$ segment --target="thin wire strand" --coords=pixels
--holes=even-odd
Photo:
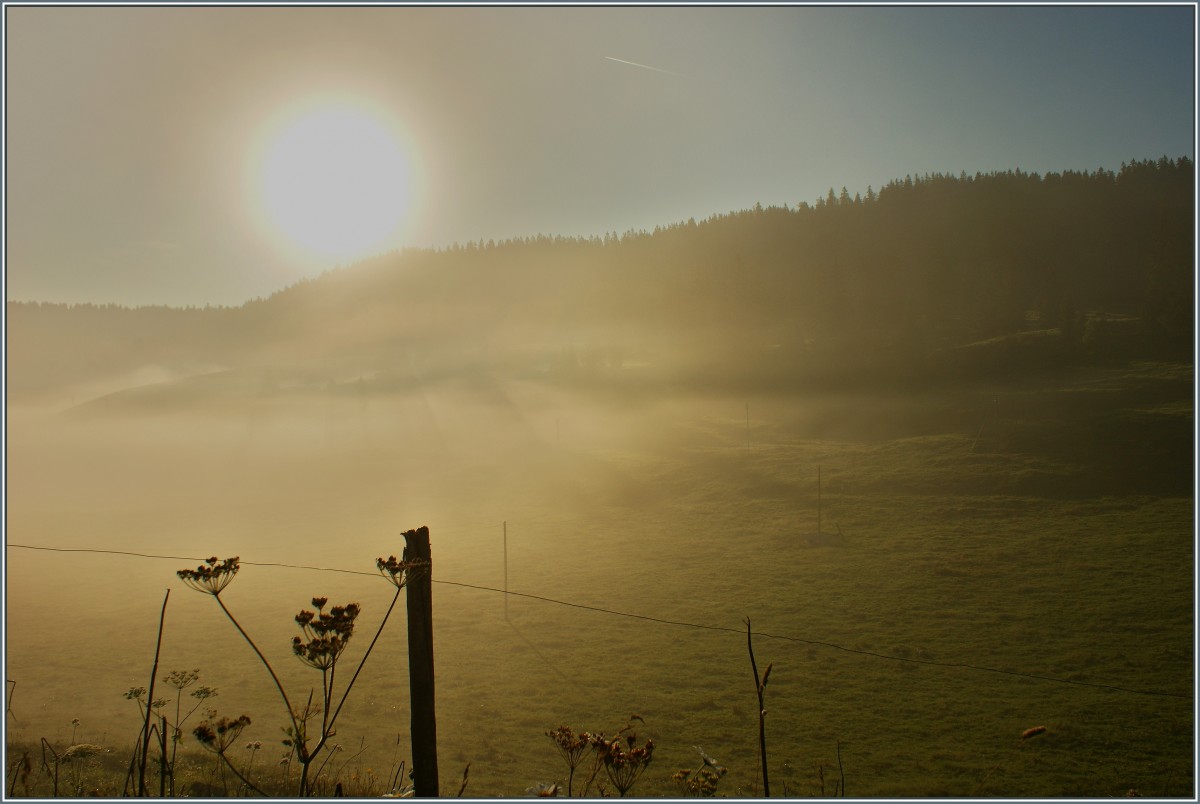
[[[1005,675],[1012,677],[1141,695],[1193,700],[1193,695],[1075,680],[961,662],[948,662],[890,655],[841,645],[825,641],[761,632],[755,632],[761,638],[824,647],[858,655],[884,660]],[[742,629],[725,626],[703,624],[620,611],[596,606],[571,602],[534,594],[517,592],[481,585],[433,578],[434,583],[528,599],[555,605],[660,624],[741,635]],[[203,562],[206,558],[151,554],[137,552],[88,548],[65,548],[11,544],[6,547],[43,551],[110,554],[146,558]],[[376,577],[381,577],[376,573],[338,568],[270,562],[239,561],[243,565],[295,569]]]

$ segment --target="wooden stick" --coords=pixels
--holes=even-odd
[[[407,584],[408,632],[410,688],[411,735],[414,793],[416,797],[437,797],[439,793],[436,734],[435,691],[432,616],[431,551],[428,527],[421,528],[403,533],[406,543],[404,554],[404,561],[418,560],[427,562],[425,571],[410,579]]]
[[[764,690],[771,671],[772,666],[770,663],[760,680],[753,652],[751,634],[751,626],[749,618],[745,620],[747,628],[747,643],[756,689],[758,701],[759,739],[764,798],[770,798],[765,736],[765,723]]]
[[[139,797],[146,797],[145,773],[151,736],[151,720],[153,712],[154,691],[159,662],[165,617],[165,612],[171,589],[167,589],[161,609],[155,654],[147,696],[145,720],[143,732],[143,738],[139,768],[138,793]]]

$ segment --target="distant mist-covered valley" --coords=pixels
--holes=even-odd
[[[240,740],[262,743],[255,780],[279,777],[283,717],[271,680],[210,599],[184,588],[175,573],[209,556],[240,556],[244,568],[222,597],[263,647],[287,689],[301,696],[322,678],[292,654],[296,610],[317,595],[362,603],[364,622],[378,623],[393,589],[373,573],[375,559],[402,551],[400,531],[428,524],[432,541],[439,761],[444,795],[471,762],[467,796],[516,795],[566,775],[546,732],[563,724],[611,734],[637,712],[638,734],[659,746],[634,795],[679,795],[672,773],[698,767],[697,745],[728,767],[720,795],[760,794],[756,694],[749,680],[743,619],[753,619],[759,667],[774,664],[766,702],[772,785],[792,796],[824,796],[841,766],[848,797],[1190,795],[1194,760],[1193,163],[1163,158],[1090,173],[929,176],[894,181],[862,198],[834,192],[816,204],[751,210],[602,238],[541,237],[381,255],[235,307],[181,308],[7,302],[6,649],[9,748],[89,743],[120,766],[142,721],[125,691],[147,681],[165,589],[170,589],[160,673],[197,667],[222,716],[253,718]],[[390,622],[347,703],[324,782],[380,795],[382,774],[410,754],[406,627]],[[181,746],[189,778],[214,780],[212,760],[187,733]],[[97,760],[71,768],[102,793],[120,795],[120,779]],[[48,795],[48,774],[36,775],[26,795]],[[356,663],[367,639],[356,636],[345,655]]]

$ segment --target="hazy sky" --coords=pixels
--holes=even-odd
[[[238,304],[369,252],[536,234],[596,234],[665,224],[754,206],[812,201],[832,187],[861,193],[907,173],[1116,168],[1129,159],[1194,156],[1194,6],[1068,7],[711,7],[41,8],[5,7],[7,299],[184,304]],[[330,245],[320,222],[359,212],[356,203],[393,211],[401,224],[384,239],[313,250],[304,235]],[[344,184],[288,184],[317,160],[302,144],[328,136],[330,168]],[[320,109],[356,109],[358,128],[337,129]],[[323,195],[333,207],[300,210],[305,198]],[[362,145],[337,132],[364,131]]]

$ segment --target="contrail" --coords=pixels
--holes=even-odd
[[[687,78],[687,76],[682,74],[655,67],[609,56],[604,56],[605,59],[661,73],[678,77]]]

